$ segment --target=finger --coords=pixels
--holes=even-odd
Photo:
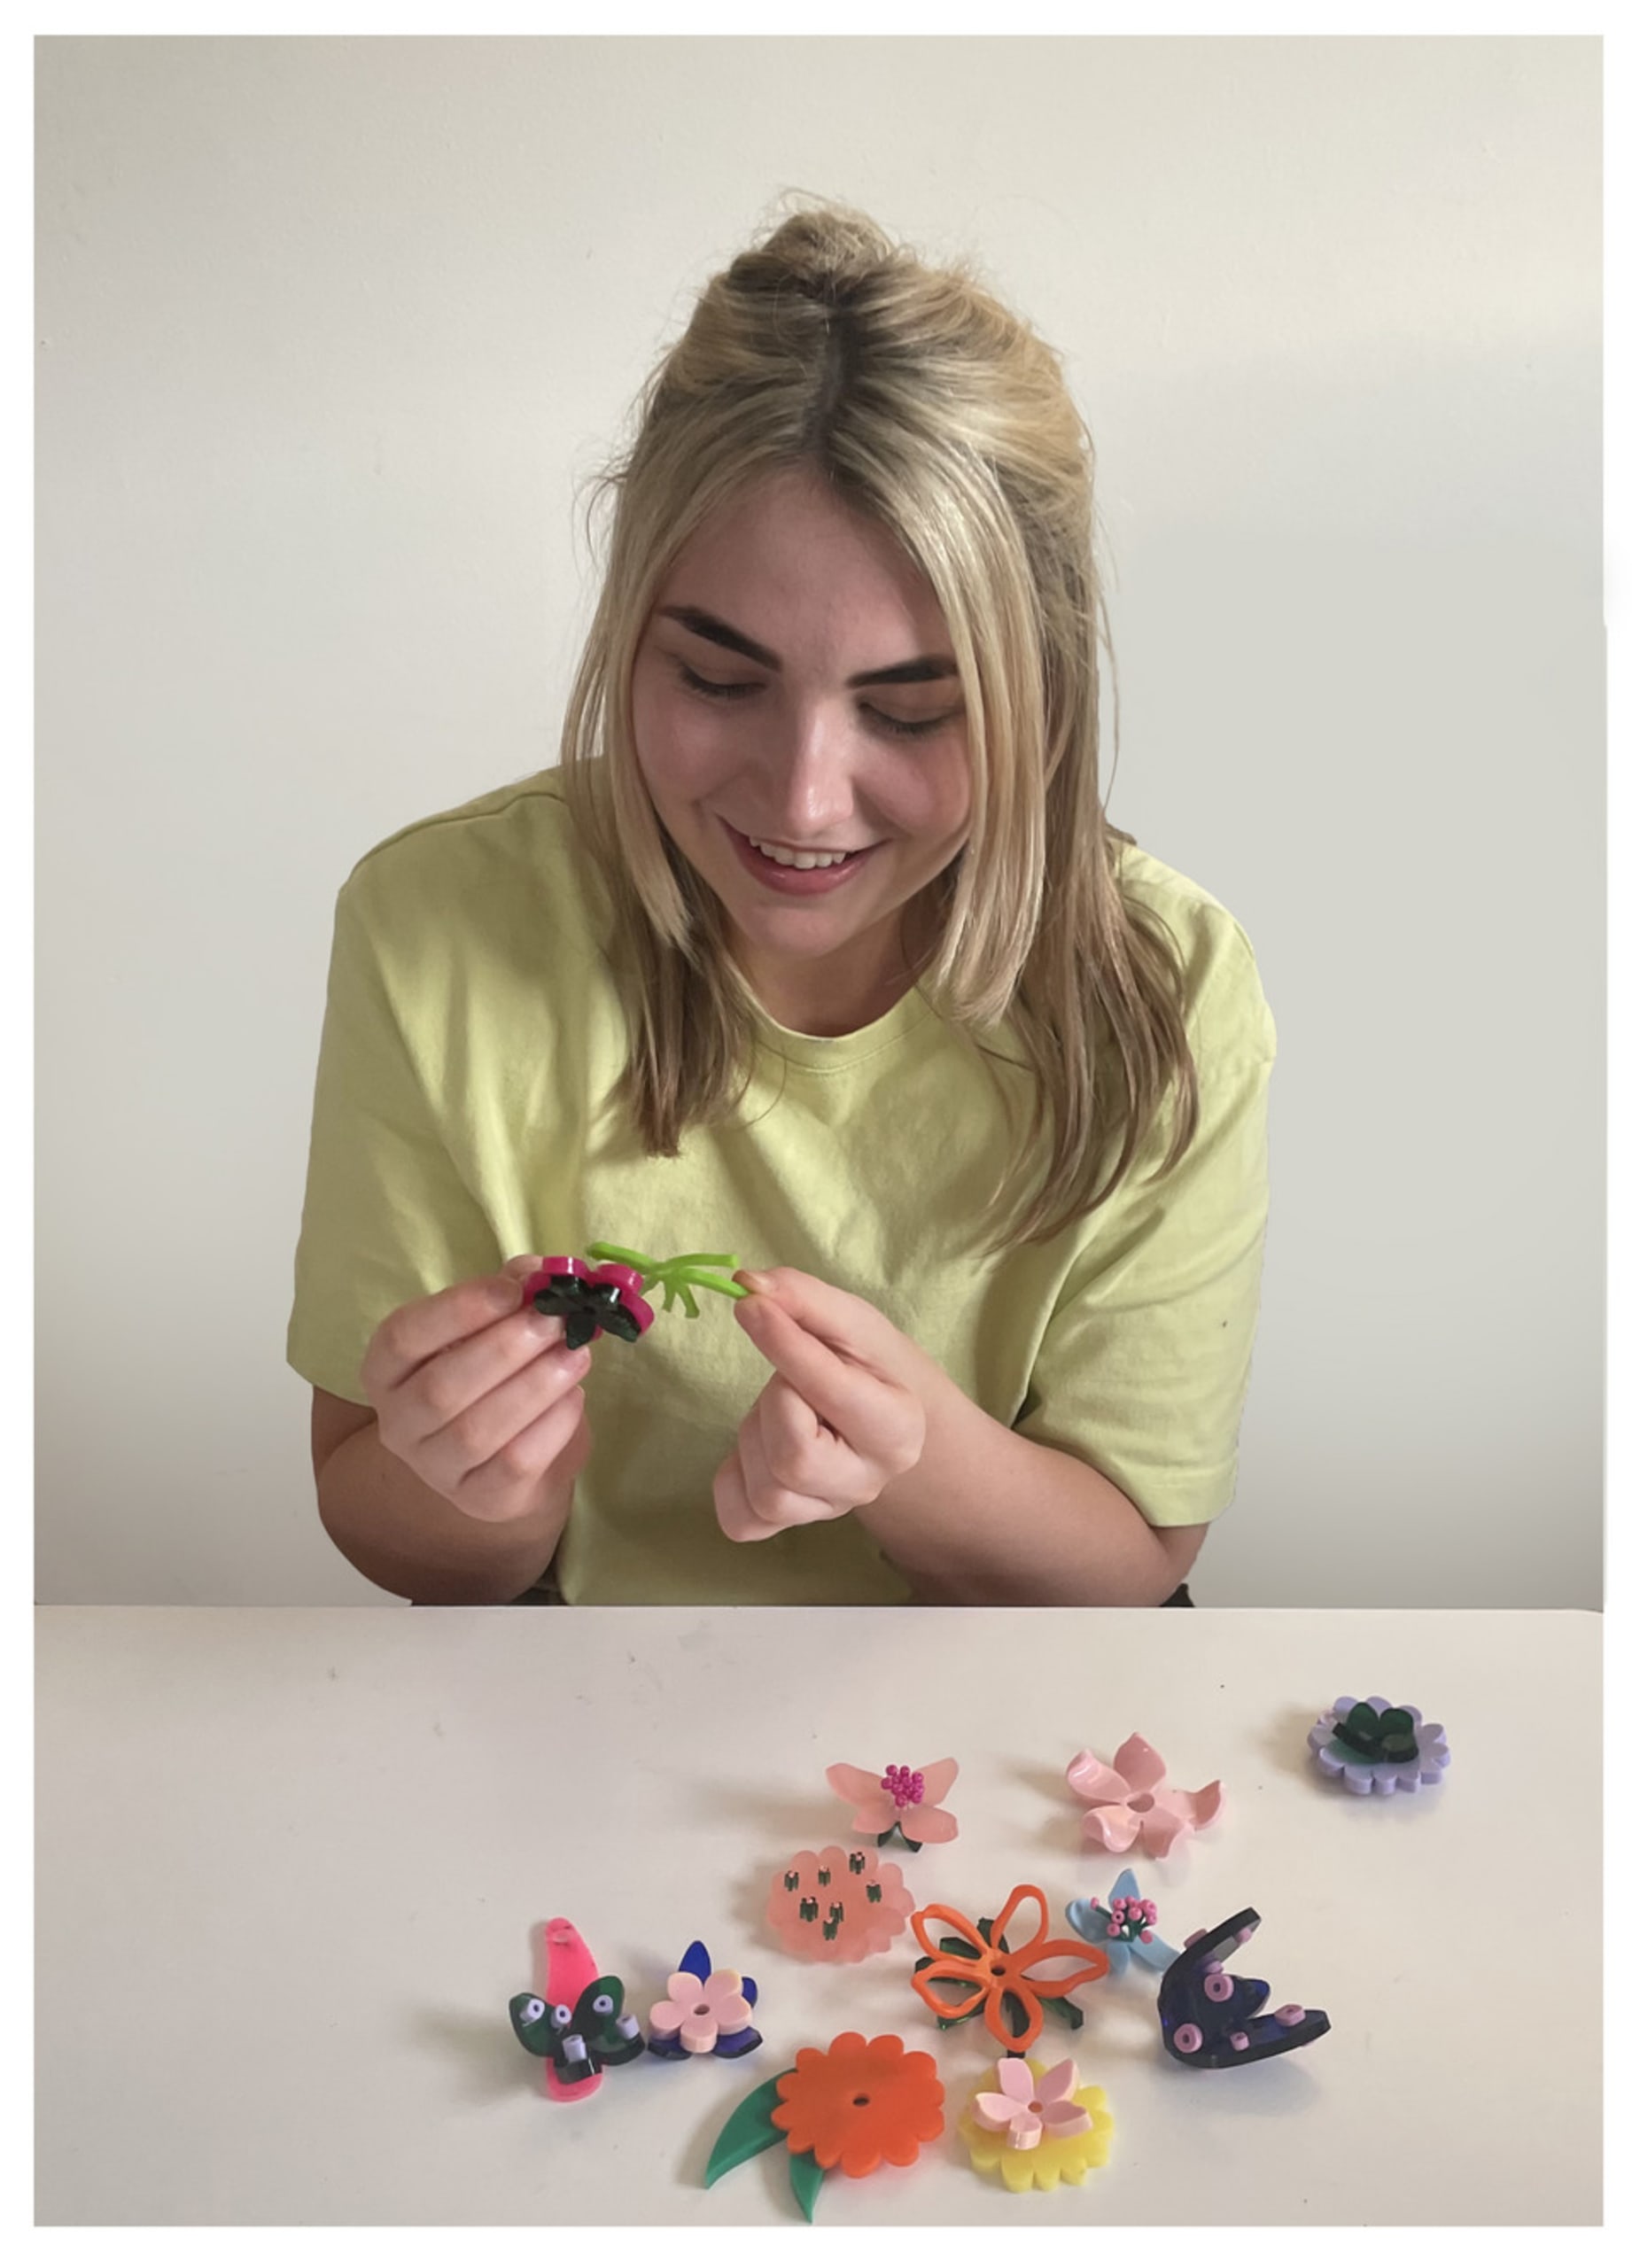
[[[566,1355],[564,1322],[559,1317],[541,1316],[529,1304],[492,1324],[473,1338],[457,1342],[413,1371],[379,1402],[382,1441],[402,1455],[405,1442],[416,1448],[428,1443],[530,1368],[543,1354]],[[584,1375],[587,1365],[569,1371],[573,1379]],[[494,1441],[481,1452],[489,1455]]]
[[[459,1407],[444,1424],[418,1437],[417,1459],[437,1486],[461,1486],[472,1473],[495,1457],[571,1392],[579,1386],[591,1364],[588,1348],[569,1350],[559,1342],[537,1353],[489,1391]]]
[[[787,1266],[760,1270],[738,1270],[735,1280],[745,1282],[754,1293],[770,1298],[804,1328],[840,1355],[878,1370],[881,1375],[894,1375],[904,1348],[913,1345],[877,1308],[867,1301],[804,1271]],[[740,1309],[751,1306],[751,1301],[738,1302]]]
[[[460,1487],[459,1507],[477,1519],[503,1520],[527,1511],[535,1500],[539,1483],[546,1473],[575,1480],[588,1460],[591,1448],[585,1397],[581,1386],[571,1386],[540,1416],[508,1441],[495,1455],[466,1477]]]
[[[517,1313],[522,1302],[520,1281],[501,1272],[466,1280],[398,1309],[383,1321],[372,1338],[364,1363],[364,1380],[372,1398],[392,1391],[422,1365],[447,1349],[477,1335],[499,1320]]]
[[[749,1506],[756,1517],[779,1529],[831,1519],[850,1506],[822,1484],[817,1419],[781,1382],[773,1380],[752,1408],[738,1433],[737,1449]],[[793,1402],[802,1413],[801,1418],[784,1414],[778,1425],[781,1436],[801,1432],[809,1456],[804,1469],[808,1486],[791,1486],[773,1462],[768,1450],[768,1403],[773,1401]]]
[[[898,1403],[904,1389],[857,1362],[835,1353],[800,1324],[776,1301],[762,1296],[742,1303],[736,1311],[742,1326],[761,1353],[807,1404],[865,1461],[898,1431]]]
[[[894,1327],[874,1305],[808,1272],[781,1265],[761,1270],[736,1270],[734,1278],[754,1295],[772,1298],[839,1350],[862,1355],[869,1344],[875,1347]]]
[[[801,1518],[828,1518],[870,1499],[878,1485],[845,1440],[819,1417],[780,1373],[766,1385],[750,1415],[758,1422],[745,1431],[743,1463],[751,1500],[762,1513],[767,1512],[766,1493],[779,1488],[800,1503],[818,1502],[823,1509],[793,1515]]]
[[[717,1518],[722,1531],[730,1541],[745,1543],[764,1541],[781,1531],[773,1523],[762,1520],[755,1512],[748,1498],[739,1449],[734,1448],[714,1476],[713,1489]]]

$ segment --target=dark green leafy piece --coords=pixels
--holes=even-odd
[[[785,2071],[764,2082],[737,2105],[715,2141],[704,2173],[705,2187],[757,2155],[786,2140],[783,2131],[771,2124],[770,2112],[779,2106],[778,2079],[791,2074]]]
[[[812,2153],[789,2154],[790,2179],[795,2197],[807,2223],[813,2222],[815,2204],[824,2179],[823,2171]]]
[[[1379,1713],[1368,1702],[1358,1702],[1335,1729],[1337,1738],[1367,1762],[1402,1765],[1416,1760],[1419,1752],[1416,1736],[1416,1728],[1409,1710],[1392,1706]]]

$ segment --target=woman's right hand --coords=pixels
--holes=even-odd
[[[562,1318],[540,1315],[522,1296],[522,1283],[541,1265],[538,1256],[509,1260],[499,1274],[467,1280],[392,1311],[373,1333],[360,1371],[383,1445],[440,1495],[475,1520],[500,1523],[570,1508],[571,1491],[592,1449],[581,1381],[592,1365],[590,1347],[567,1351]]]

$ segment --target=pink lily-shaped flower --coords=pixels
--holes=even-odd
[[[938,1806],[958,1775],[958,1763],[950,1758],[915,1769],[904,1765],[890,1765],[882,1775],[843,1763],[828,1767],[826,1776],[835,1791],[855,1806],[851,1828],[853,1833],[875,1836],[881,1843],[896,1829],[911,1846],[951,1841],[959,1833],[956,1816]]]
[[[654,2005],[648,2027],[655,2040],[677,2041],[688,2054],[711,2053],[721,2036],[737,2033],[749,2025],[751,2005],[742,1990],[742,1979],[734,1970],[713,1971],[704,1977],[682,1970],[668,1978],[668,1998]]]
[[[1116,1751],[1114,1767],[1104,1764],[1090,1749],[1082,1751],[1066,1769],[1067,1783],[1087,1806],[1083,1821],[1084,1842],[1120,1854],[1139,1843],[1153,1857],[1163,1858],[1182,1837],[1216,1817],[1224,1797],[1219,1781],[1190,1793],[1168,1785],[1163,1760],[1145,1739],[1134,1734]]]
[[[996,2067],[999,2092],[979,2092],[974,2098],[974,2117],[981,2127],[1002,2133],[1006,2146],[1017,2149],[1034,2149],[1045,2138],[1052,2140],[1086,2132],[1093,2124],[1089,2111],[1073,2101],[1079,2085],[1075,2062],[1066,2058],[1037,2078],[1024,2056],[1005,2055]]]

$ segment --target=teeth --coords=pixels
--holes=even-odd
[[[849,853],[843,852],[817,853],[788,851],[774,845],[747,837],[754,847],[780,866],[804,870],[828,867],[843,862]]]

